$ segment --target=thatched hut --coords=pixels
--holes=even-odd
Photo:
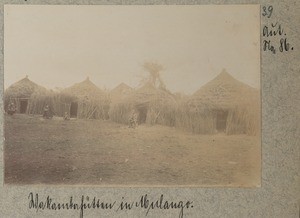
[[[186,102],[179,107],[176,119],[176,126],[183,129],[196,133],[207,134],[212,134],[220,132],[224,132],[227,134],[244,134],[255,135],[259,133],[260,121],[260,94],[258,90],[247,85],[237,80],[224,70],[219,75],[195,92]]]
[[[35,95],[46,95],[47,91],[47,89],[29,80],[28,76],[26,76],[26,77],[17,82],[13,84],[5,90],[4,94],[4,98],[5,110],[6,110],[9,103],[12,102],[16,105],[17,113],[30,113],[30,109],[32,105],[32,97]]]
[[[70,117],[74,117],[88,119],[108,119],[109,102],[109,98],[108,98],[106,93],[99,88],[87,78],[87,79],[83,81],[63,90],[61,94],[73,97],[72,98],[72,101],[67,103],[69,103],[69,111]]]
[[[119,102],[112,104],[110,110],[110,116],[111,120],[121,123],[128,124],[130,115],[134,110],[138,116],[138,123],[140,124],[144,123],[151,124],[158,124],[171,126],[175,126],[175,113],[177,105],[173,95],[165,89],[160,88],[156,87],[150,83],[148,83],[134,91],[131,95]]]

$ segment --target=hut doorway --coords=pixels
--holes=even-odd
[[[28,99],[24,99],[20,100],[20,112],[21,114],[25,114],[27,111],[28,103]]]
[[[216,128],[218,132],[225,132],[226,130],[227,123],[228,111],[219,110],[218,112],[217,110],[216,123]]]
[[[138,124],[146,123],[147,115],[148,110],[146,106],[141,106],[137,108],[138,114]]]
[[[78,107],[78,103],[77,102],[73,102],[71,103],[70,112],[70,117],[72,118],[76,118],[77,117]]]

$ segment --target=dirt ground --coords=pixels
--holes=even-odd
[[[108,121],[96,120],[76,120],[64,121],[60,118],[55,118],[51,120],[44,120],[39,116],[17,115],[5,117],[5,145],[4,150],[5,184],[47,184],[56,185],[60,184],[71,185],[130,186],[222,186],[254,187],[260,185],[261,147],[259,137],[253,137],[242,135],[228,136],[220,134],[216,135],[197,135],[184,132],[166,126],[152,126],[142,125],[135,129]]]

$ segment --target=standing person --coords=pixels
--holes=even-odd
[[[64,116],[64,120],[70,120],[70,116],[69,116],[68,112],[65,112]]]
[[[16,108],[14,103],[12,101],[10,104],[9,102],[8,109],[8,113],[9,115],[13,115],[16,111]]]
[[[129,127],[132,128],[136,128],[138,124],[137,121],[137,114],[135,110],[133,110],[130,117],[129,122]]]
[[[49,117],[49,109],[50,111],[49,106],[47,103],[45,107],[44,106],[43,118],[48,119]]]
[[[54,112],[53,107],[49,106],[48,118],[51,119],[52,119],[55,113]]]

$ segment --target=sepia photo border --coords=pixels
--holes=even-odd
[[[273,6],[274,12],[271,20],[261,16],[261,32],[263,25],[273,22],[279,22],[283,24],[288,32],[289,40],[294,44],[295,48],[293,52],[282,54],[274,54],[261,50],[261,87],[262,109],[262,183],[260,188],[189,188],[185,187],[159,188],[128,188],[88,187],[14,186],[4,186],[3,181],[4,164],[3,159],[3,144],[4,140],[3,127],[3,101],[1,101],[1,133],[0,172],[1,187],[0,191],[1,199],[0,213],[5,217],[41,217],[39,213],[28,209],[28,196],[29,192],[39,193],[45,196],[52,195],[59,199],[70,196],[92,195],[109,200],[125,197],[129,199],[134,199],[144,194],[155,196],[162,194],[173,199],[188,199],[194,202],[194,208],[185,212],[185,217],[299,217],[299,185],[300,180],[299,153],[299,125],[296,120],[299,119],[299,76],[300,67],[298,58],[300,57],[299,28],[300,17],[298,13],[300,8],[300,3],[295,0],[272,1],[268,0],[261,1],[255,0],[213,0],[209,1],[181,0],[172,1],[152,0],[116,0],[112,1],[106,0],[12,0],[5,0],[0,2],[1,24],[0,45],[1,51],[0,55],[1,67],[1,94],[3,100],[4,56],[4,29],[3,14],[4,4],[18,4],[87,5],[103,5],[107,4],[118,5],[136,5],[171,4],[190,5],[213,4],[259,4],[263,6]],[[43,211],[42,217],[58,216],[67,217],[73,217],[75,213],[59,211]],[[154,217],[165,217],[178,216],[177,211],[153,211],[147,216]],[[144,211],[132,210],[123,215],[130,217],[145,217]],[[109,211],[102,211],[100,216],[118,217],[123,216]],[[99,216],[96,211],[87,211],[85,217],[92,217]]]

